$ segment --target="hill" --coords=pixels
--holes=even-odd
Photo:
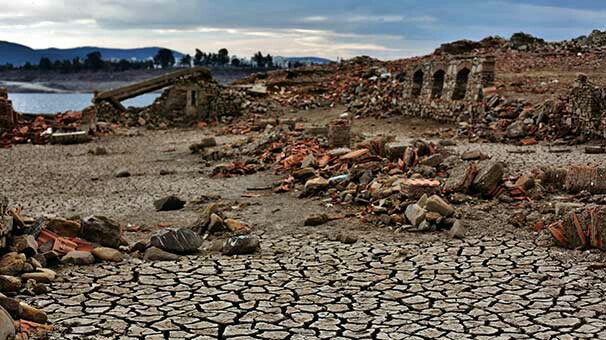
[[[52,61],[79,58],[84,59],[86,55],[92,52],[99,51],[104,59],[108,60],[115,59],[145,60],[153,57],[161,47],[151,47],[127,49],[107,48],[103,48],[90,46],[65,49],[52,48],[46,49],[33,49],[27,46],[5,41],[0,41],[0,64],[12,64],[16,66],[20,66],[28,62],[36,65],[42,57],[47,57]],[[182,57],[182,53],[173,50],[174,55],[177,60]]]

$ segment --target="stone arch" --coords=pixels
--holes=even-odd
[[[420,69],[413,74],[412,85],[412,89],[411,93],[412,97],[419,97],[421,94],[423,86],[424,79],[424,75],[423,71]]]
[[[444,70],[440,69],[435,72],[433,76],[433,80],[431,98],[434,99],[438,99],[442,97],[444,88],[446,73]]]
[[[469,77],[471,73],[470,68],[465,67],[459,70],[457,74],[456,79],[454,90],[452,96],[452,100],[461,100],[465,99],[467,93],[467,89],[469,80]]]

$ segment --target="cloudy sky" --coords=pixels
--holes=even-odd
[[[322,56],[331,58],[367,55],[387,59],[424,54],[430,52],[441,43],[464,38],[479,39],[489,35],[509,36],[513,33],[523,31],[551,40],[562,40],[589,33],[593,28],[603,29],[606,24],[606,0],[497,0],[217,0],[0,0],[0,39],[24,44],[35,48],[84,46],[123,47],[163,46],[191,54],[196,47],[206,51],[215,51],[222,47],[239,56],[251,56],[255,50],[267,51],[274,55],[293,56]]]

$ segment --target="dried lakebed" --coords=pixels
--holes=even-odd
[[[320,199],[297,199],[295,193],[242,198],[248,187],[266,187],[279,178],[268,173],[225,179],[208,178],[211,168],[188,150],[189,145],[206,135],[200,131],[171,131],[163,132],[144,132],[142,136],[105,138],[88,145],[62,146],[22,146],[0,151],[0,161],[10,165],[0,179],[4,192],[29,215],[56,214],[61,216],[104,214],[123,222],[153,227],[162,222],[190,226],[197,214],[189,208],[176,212],[158,213],[153,207],[154,199],[173,193],[191,203],[212,194],[239,208],[228,212],[230,216],[250,223],[261,240],[261,251],[251,256],[229,257],[213,254],[186,257],[177,262],[144,262],[133,258],[119,264],[59,268],[59,279],[51,285],[50,294],[20,298],[47,311],[55,329],[50,339],[215,339],[219,338],[296,339],[333,338],[337,339],[510,338],[606,338],[606,307],[604,271],[586,270],[588,263],[602,260],[600,253],[562,250],[552,247],[545,235],[507,225],[511,207],[493,200],[470,206],[458,205],[469,228],[465,240],[449,240],[447,233],[398,233],[351,219],[335,221],[320,227],[303,227],[303,220],[312,213],[341,213],[340,206],[328,206]],[[511,154],[506,152],[514,146],[460,143],[455,150],[480,149],[499,160],[507,161],[513,174],[541,165],[597,160],[604,156],[583,156],[576,148],[564,156],[550,153],[542,146],[526,147],[536,154]],[[343,230],[359,239],[352,246],[331,240],[331,234]],[[98,144],[109,149],[109,156],[91,156],[86,152]],[[115,179],[112,174],[118,168],[127,168],[134,174],[131,178]],[[146,233],[126,233],[130,241],[146,238]],[[219,143],[229,142],[234,137],[220,137]],[[160,170],[168,170],[173,174],[160,177]]]

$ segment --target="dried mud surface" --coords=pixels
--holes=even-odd
[[[101,264],[85,267],[61,267],[59,280],[51,285],[51,294],[23,299],[47,311],[55,327],[51,339],[323,339],[428,339],[606,338],[606,322],[603,272],[586,270],[588,263],[602,260],[600,253],[563,250],[553,247],[549,236],[507,224],[513,207],[497,201],[477,201],[458,206],[469,229],[465,240],[451,240],[446,233],[403,233],[363,223],[356,218],[334,221],[320,227],[303,227],[303,220],[311,214],[347,212],[348,208],[318,199],[299,199],[296,192],[276,194],[261,190],[261,197],[243,198],[250,188],[267,187],[281,178],[269,172],[226,179],[209,178],[212,166],[189,152],[188,145],[214,133],[210,130],[141,131],[140,136],[103,138],[87,145],[63,146],[41,146],[23,145],[0,151],[0,164],[4,164],[0,181],[4,194],[23,207],[24,215],[70,215],[102,214],[126,223],[144,226],[143,231],[126,233],[130,242],[143,238],[161,222],[184,227],[196,220],[196,202],[218,195],[229,216],[249,223],[261,240],[261,251],[253,256],[231,257],[205,253],[175,262],[144,262],[133,258],[119,264]],[[508,164],[507,173],[519,173],[544,165],[604,163],[604,155],[584,155],[578,147],[565,154],[550,153],[547,145],[521,147],[495,144],[475,144],[459,141],[451,149],[460,152],[474,148]],[[391,121],[359,120],[354,129],[369,135],[396,134],[401,141],[445,128],[425,123],[395,119]],[[156,212],[152,201],[172,193],[189,202],[184,211]],[[359,239],[353,246],[333,241],[331,235],[342,230]],[[339,110],[306,113],[306,119],[315,121],[331,118]],[[97,145],[107,148],[109,156],[92,156],[87,151]],[[133,174],[129,178],[114,178],[114,172],[123,167]],[[219,144],[236,141],[243,136],[218,136]],[[509,153],[514,149],[529,149],[535,153],[525,154]],[[162,170],[174,172],[160,177]]]

